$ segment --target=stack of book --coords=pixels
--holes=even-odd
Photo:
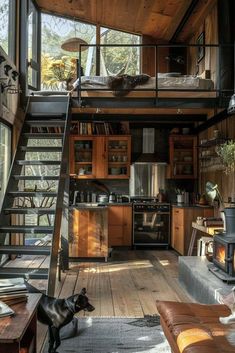
[[[221,218],[213,217],[207,217],[204,221],[204,226],[207,227],[219,227],[223,228],[223,220]]]
[[[4,302],[5,304],[10,305],[16,304],[27,301],[27,295],[28,291],[23,278],[11,278],[9,279],[0,279],[0,301]]]

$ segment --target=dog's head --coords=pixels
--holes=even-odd
[[[89,300],[87,296],[86,295],[86,288],[82,288],[81,292],[80,293],[69,298],[71,300],[72,300],[74,307],[74,312],[76,312],[76,313],[82,310],[90,312],[96,309],[89,303]]]

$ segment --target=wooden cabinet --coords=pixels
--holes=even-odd
[[[73,177],[75,175],[82,179],[91,178],[95,178],[96,168],[96,156],[95,154],[96,150],[96,146],[97,140],[93,137],[82,137],[72,136],[70,139],[70,173]]]
[[[172,211],[171,245],[179,254],[183,255],[187,255],[188,250],[192,232],[192,222],[195,221],[198,216],[205,217],[209,217],[213,216],[213,208],[197,207],[181,207],[173,206]]]
[[[70,175],[80,179],[85,179],[89,178],[92,179],[96,178],[101,179],[128,179],[130,175],[131,144],[131,137],[122,135],[118,136],[72,136],[70,140]]]
[[[170,153],[170,167],[169,178],[174,179],[193,179],[197,178],[197,148],[196,150],[197,144],[197,137],[192,135],[173,135],[169,137]]]
[[[118,206],[109,206],[108,215],[108,243],[109,247],[116,246],[132,246],[132,205],[120,205]]]
[[[108,254],[108,208],[98,208],[86,209],[75,209],[70,210],[69,229],[69,257],[75,258],[78,257],[103,257],[107,258]]]

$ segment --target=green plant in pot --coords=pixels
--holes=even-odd
[[[221,162],[224,167],[224,171],[226,175],[228,175],[235,172],[235,142],[234,140],[230,140],[218,146],[216,150],[217,153],[220,158]],[[229,236],[234,235],[235,237],[235,207],[224,207],[223,200],[221,198],[221,204],[224,208],[223,210],[225,217],[225,223],[226,235]],[[234,191],[234,176],[232,176],[233,184],[233,193]]]
[[[231,140],[228,141],[222,144],[217,147],[216,152],[220,158],[221,162],[225,169],[226,170],[224,170],[227,175],[235,171],[235,141]]]

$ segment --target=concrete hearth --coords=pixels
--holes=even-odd
[[[197,301],[201,303],[208,304],[212,304],[220,302],[221,293],[223,295],[230,293],[235,284],[227,284],[218,278],[208,270],[207,265],[211,263],[209,263],[205,256],[200,257],[198,256],[179,256],[179,281],[191,296]]]

